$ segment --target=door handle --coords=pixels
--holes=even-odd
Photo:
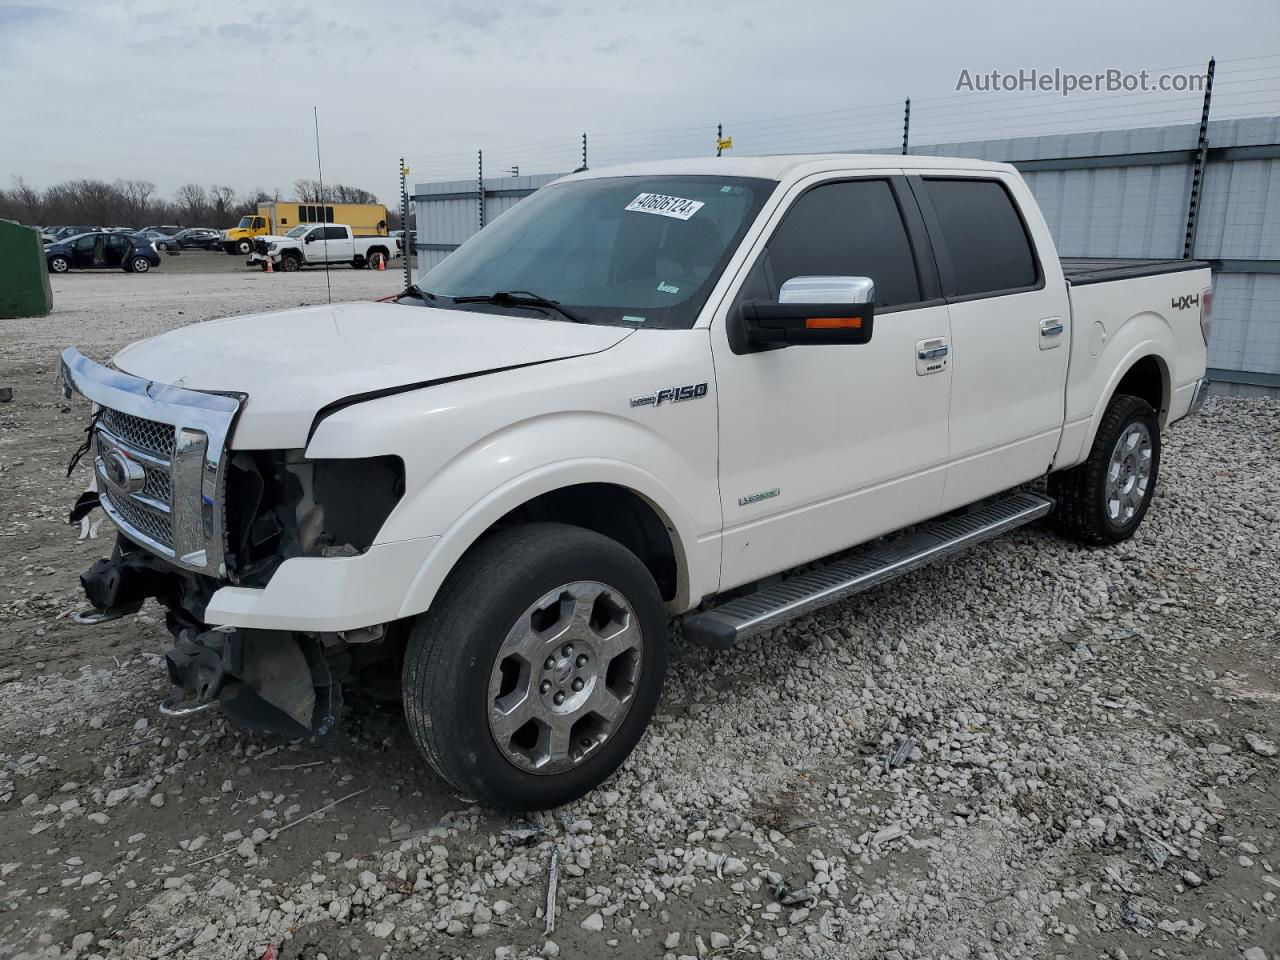
[[[924,361],[940,359],[946,357],[949,353],[949,347],[946,343],[935,346],[918,350],[918,359]]]
[[[1061,335],[1065,329],[1063,321],[1059,318],[1053,317],[1040,320],[1040,332],[1042,337],[1055,337]]]

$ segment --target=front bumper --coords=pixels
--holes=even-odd
[[[263,589],[225,586],[214,593],[203,614],[206,623],[226,627],[319,633],[333,633],[399,620],[404,601],[439,538],[434,536],[374,545],[358,556],[338,558],[295,557],[282,562]]]

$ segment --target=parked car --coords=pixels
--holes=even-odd
[[[168,236],[174,236],[185,228],[179,225],[152,225],[141,229],[145,231],[153,231]]]
[[[89,602],[110,620],[158,597],[175,640],[166,673],[188,698],[161,706],[171,716],[212,709],[301,736],[331,731],[347,683],[400,682],[410,734],[445,784],[472,801],[507,809],[551,808],[580,796],[611,775],[640,739],[659,699],[667,664],[668,616],[682,617],[683,640],[720,649],[1052,513],[1059,531],[1088,545],[1111,546],[1135,536],[1159,483],[1162,432],[1197,408],[1204,395],[1212,290],[1203,261],[1060,261],[1045,219],[1015,167],[970,159],[843,155],[674,160],[573,174],[539,190],[478,232],[393,302],[331,304],[181,327],[123,349],[107,368],[68,348],[60,365],[65,386],[96,403],[90,434],[98,494],[82,496],[78,513],[99,503],[122,531],[111,554],[81,576]],[[1047,590],[1076,588],[1036,569]]]
[[[197,248],[209,250],[220,246],[221,232],[210,228],[186,228],[173,235],[181,248]]]
[[[249,265],[264,268],[268,259],[287,272],[297,271],[305,265],[318,265],[347,263],[356,268],[376,266],[400,254],[402,241],[386,236],[354,236],[350,226],[338,224],[298,226],[283,236],[261,236],[254,240],[255,249],[247,261]]]
[[[147,228],[133,233],[134,237],[148,242],[154,245],[155,249],[160,252],[165,252],[173,254],[181,251],[180,243],[175,237],[154,228]]]
[[[101,269],[116,268],[131,272],[143,273],[161,264],[160,256],[150,242],[125,233],[97,231],[71,237],[51,243],[44,248],[48,270],[57,275],[75,269]]]
[[[46,228],[55,239],[60,240],[90,232],[99,231],[101,227],[80,225],[82,226],[64,226],[53,228]]]

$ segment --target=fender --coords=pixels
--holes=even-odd
[[[408,617],[428,610],[441,584],[465,552],[500,518],[533,498],[565,487],[586,483],[609,483],[629,490],[651,504],[668,529],[677,565],[677,592],[669,606],[679,613],[692,607],[705,593],[714,591],[715,585],[702,582],[698,571],[719,570],[718,542],[702,545],[693,534],[691,521],[684,514],[673,492],[653,474],[631,463],[594,457],[552,463],[520,475],[480,499],[456,520],[441,537],[409,586],[399,617]],[[690,556],[690,545],[705,557]]]
[[[1148,356],[1155,357],[1161,369],[1163,394],[1166,406],[1171,395],[1174,340],[1172,328],[1166,318],[1154,312],[1138,313],[1120,324],[1110,336],[1102,353],[1096,358],[1085,358],[1093,367],[1092,375],[1071,369],[1068,374],[1068,410],[1087,411],[1087,419],[1079,414],[1066,425],[1054,464],[1054,470],[1065,469],[1083,462],[1092,446],[1105,411],[1121,380],[1138,361]],[[1160,427],[1165,425],[1168,409],[1157,410]],[[1091,408],[1080,410],[1079,399],[1091,400]],[[1079,358],[1072,356],[1073,366]],[[1104,381],[1102,371],[1108,371]],[[1078,403],[1072,403],[1073,393]]]

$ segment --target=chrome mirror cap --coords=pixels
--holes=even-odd
[[[875,298],[875,284],[869,277],[839,276],[803,276],[789,279],[782,284],[778,299],[778,303],[859,304],[873,303]]]

